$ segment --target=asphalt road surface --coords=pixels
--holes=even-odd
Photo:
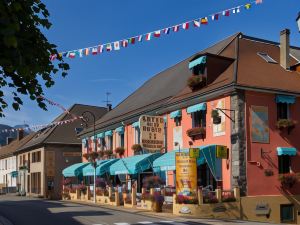
[[[25,197],[7,196],[0,196],[0,225],[80,225],[160,225],[203,225],[214,224],[216,225],[231,224],[239,225],[244,224],[261,224],[259,223],[252,223],[244,221],[234,221],[186,219],[177,217],[171,218],[163,217],[163,214],[158,214],[154,216],[150,216],[140,212],[129,212],[107,208],[105,208],[98,206],[97,207],[59,201],[50,201]]]

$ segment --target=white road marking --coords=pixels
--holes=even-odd
[[[137,223],[141,224],[152,224],[154,222],[146,221],[142,221]]]
[[[174,223],[174,221],[158,221],[161,223]]]
[[[129,223],[121,222],[119,223],[113,223],[116,225],[131,225]]]

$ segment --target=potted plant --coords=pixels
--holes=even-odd
[[[101,159],[104,155],[104,151],[98,151],[98,155]]]
[[[298,176],[296,174],[292,173],[290,174],[283,174],[279,176],[279,180],[281,183],[282,187],[287,188],[292,188],[298,181]]]
[[[269,177],[267,176],[273,176],[274,174],[273,170],[269,169],[265,169],[264,172],[265,176]]]
[[[286,129],[288,133],[288,135],[295,126],[296,125],[296,121],[289,119],[279,119],[276,123],[276,127],[280,130],[284,130]]]
[[[219,113],[217,109],[215,109],[211,111],[211,116],[213,119],[213,124],[220,124],[221,122],[221,115],[220,117]]]
[[[107,150],[103,153],[107,156],[111,156],[113,153],[113,151],[109,149],[110,150]]]
[[[99,156],[98,152],[94,152],[94,151],[90,153],[89,154],[89,159],[93,161],[95,161],[98,157]]]
[[[140,144],[133,144],[131,148],[134,152],[136,154],[140,152],[142,152],[142,148]]]
[[[197,90],[204,86],[205,82],[205,80],[204,76],[200,75],[193,75],[189,77],[187,81],[187,85],[189,86],[192,91],[196,91]]]
[[[116,153],[119,154],[120,157],[124,155],[125,151],[125,148],[123,147],[117,147],[115,150]]]
[[[85,195],[86,193],[87,187],[85,185],[81,184],[76,188],[80,191],[81,194]]]
[[[162,212],[162,208],[164,201],[164,196],[162,196],[159,192],[155,192],[152,197],[152,210],[155,212]]]
[[[188,136],[194,139],[196,135],[197,136],[200,136],[198,135],[202,136],[202,138],[204,137],[206,133],[206,129],[203,127],[194,127],[196,128],[192,128],[186,131],[188,132],[186,132],[187,136]]]

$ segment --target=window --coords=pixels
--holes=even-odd
[[[176,117],[174,118],[175,126],[181,126],[181,123],[182,117]]]
[[[134,130],[134,144],[140,144],[140,128],[139,127],[135,127]]]
[[[291,204],[287,205],[280,205],[280,214],[281,222],[294,222],[294,206]]]
[[[119,133],[119,139],[118,143],[119,147],[124,147],[124,133]]]
[[[283,119],[288,119],[289,117],[289,105],[286,103],[277,103],[277,118],[278,120]]]
[[[206,127],[206,111],[200,110],[202,111],[198,111],[191,114],[192,116],[192,126],[193,128],[198,127]]]
[[[105,138],[100,138],[100,150],[104,150],[104,149],[106,146]]]
[[[32,161],[31,159],[32,163],[41,162],[41,153],[39,150],[38,152],[34,152],[30,155],[32,155]]]
[[[105,139],[106,143],[106,149],[108,150],[112,150],[113,148],[113,136],[106,136],[106,141]]]
[[[278,166],[279,174],[290,173],[291,163],[291,159],[289,155],[280,155],[282,156],[278,156]]]
[[[257,55],[259,56],[266,61],[266,62],[271,63],[277,64],[277,61],[276,61],[272,58],[266,53],[262,52],[258,52]]]

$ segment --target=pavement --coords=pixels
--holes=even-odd
[[[253,225],[261,225],[264,223],[259,223],[244,221],[215,220],[213,219],[200,219],[186,218],[175,216],[170,213],[159,213],[149,212],[137,209],[129,209],[121,207],[101,206],[96,206],[91,203],[85,204],[66,201],[52,201],[34,198],[13,196],[0,196],[0,225],[81,225],[162,225],[227,225],[231,224],[238,225],[246,224]]]

